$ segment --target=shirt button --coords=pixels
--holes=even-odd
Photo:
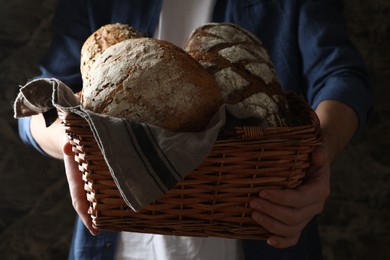
[[[112,247],[112,243],[108,242],[106,242],[105,245],[106,248],[111,248]]]

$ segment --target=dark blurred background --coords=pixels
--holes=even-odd
[[[17,122],[13,117],[12,103],[16,96],[19,85],[23,85],[38,73],[37,63],[48,47],[51,35],[50,24],[57,0],[0,0],[0,151],[0,259],[66,259],[75,216],[68,193],[68,189],[61,162],[43,156],[20,142],[17,132]],[[383,260],[390,259],[390,137],[390,0],[345,0],[345,15],[352,40],[367,62],[375,95],[375,107],[373,115],[363,136],[350,145],[335,164],[332,179],[332,193],[324,212],[319,218],[325,256],[325,260]]]

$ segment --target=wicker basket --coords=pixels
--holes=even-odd
[[[86,121],[75,114],[59,112],[60,117],[73,145],[79,167],[83,174],[88,199],[90,203],[90,214],[95,228],[99,230],[124,231],[190,236],[209,236],[245,239],[264,239],[268,236],[267,231],[251,219],[252,209],[248,207],[249,201],[258,195],[259,191],[264,188],[293,189],[300,185],[310,164],[310,154],[320,142],[319,122],[314,112],[301,98],[294,95],[288,95],[291,112],[298,117],[294,127],[271,128],[239,127],[233,137],[218,139],[206,160],[200,166],[154,203],[137,212],[132,211],[122,199]]]

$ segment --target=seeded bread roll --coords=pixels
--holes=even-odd
[[[229,104],[237,104],[242,107],[257,114],[266,120],[269,126],[274,127],[284,126],[288,125],[287,112],[287,102],[281,89],[279,81],[268,53],[259,39],[249,32],[235,25],[228,23],[211,23],[200,27],[192,32],[185,45],[184,49],[214,76],[220,87],[224,101]]]
[[[137,38],[124,40],[106,49],[90,68],[90,76],[84,84],[82,92],[82,105],[92,111],[117,117],[126,118],[155,125],[178,132],[189,131],[199,131],[204,130],[211,118],[223,103],[219,88],[214,78],[195,60],[181,49],[168,42],[150,38]]]
[[[117,24],[108,24],[100,28],[89,37],[87,39],[84,43],[81,50],[81,56],[80,69],[83,81],[86,82],[89,77],[89,71],[93,64],[102,53],[109,47],[124,40],[134,38],[139,38],[143,36],[140,34],[131,27],[125,24],[115,23]]]

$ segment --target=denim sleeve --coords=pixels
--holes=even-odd
[[[41,75],[38,77],[43,77],[47,78],[54,77],[62,81],[76,92],[81,90],[82,86],[82,83],[80,71],[80,58],[82,45],[92,32],[89,24],[87,2],[86,0],[60,0],[53,18],[52,24],[53,32],[53,37],[48,51],[41,61],[40,66]]]
[[[31,117],[26,117],[18,119],[18,127],[19,135],[22,141],[26,144],[33,147],[42,154],[46,156],[50,156],[48,154],[43,151],[43,150],[37,143],[34,139],[31,133],[30,129],[30,125]]]
[[[355,111],[359,119],[359,125],[355,135],[359,135],[365,125],[372,106],[372,91],[370,87],[366,66],[364,61],[351,42],[349,38],[342,11],[343,10],[342,1],[330,0],[316,0],[311,1],[303,1],[299,19],[299,45],[302,53],[303,77],[308,87],[307,92],[307,99],[314,109],[322,100],[336,100],[348,105]]]
[[[79,66],[80,66],[80,52],[82,45],[91,32],[88,23],[88,17],[86,8],[87,0],[60,0],[53,18],[52,26],[53,32],[53,37],[49,49],[39,64],[40,74],[34,78],[49,78],[53,77],[58,79],[66,84],[76,92],[81,90],[82,83]],[[23,142],[33,147],[45,155],[43,150],[39,146],[31,135],[30,126],[31,117],[18,119],[19,135]]]

